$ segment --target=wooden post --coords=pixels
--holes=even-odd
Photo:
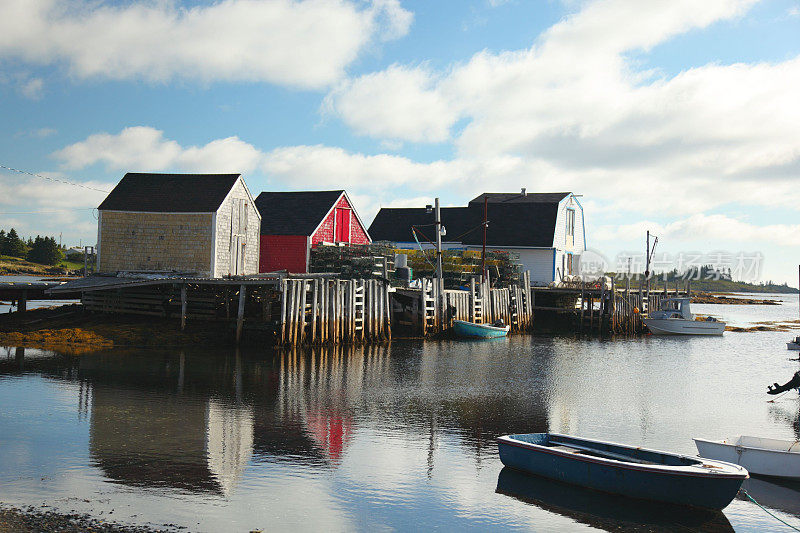
[[[473,276],[470,280],[469,306],[469,321],[474,323],[476,321],[475,316],[475,299],[476,301],[475,294],[475,279]]]
[[[616,303],[616,284],[615,279],[616,278],[612,277],[612,283],[610,304],[611,308],[611,327],[612,333],[615,333],[617,328]]]
[[[281,301],[280,324],[280,342],[284,344],[287,340],[287,332],[286,328],[287,324],[287,282],[285,279],[281,279],[280,283],[281,285]]]
[[[328,287],[327,303],[328,313],[328,340],[332,343],[336,343],[335,327],[336,305],[336,289],[337,281],[333,280]]]
[[[327,296],[328,281],[321,278],[319,286],[320,291],[319,296],[320,319],[319,330],[320,343],[324,343],[327,342],[328,323]]]
[[[318,342],[317,335],[318,305],[319,279],[312,280],[312,300],[310,332],[310,343],[314,343]]]
[[[600,300],[600,304],[598,326],[598,332],[602,334],[604,329],[606,318],[606,291],[606,287],[604,278],[601,278]]]
[[[420,332],[422,337],[426,336],[427,331],[426,324],[426,280],[423,278],[421,281],[420,306],[420,312],[421,320],[420,324],[421,328]]]
[[[386,336],[387,340],[391,340],[392,334],[391,328],[392,324],[392,304],[390,292],[390,286],[387,282],[384,286],[385,291],[384,296],[386,304]]]
[[[582,333],[583,328],[584,314],[584,310],[586,306],[586,302],[585,289],[586,282],[581,280],[581,303],[580,314],[579,321],[580,319],[579,329]]]
[[[373,342],[378,341],[380,337],[378,314],[378,299],[377,295],[378,291],[378,287],[377,280],[373,279],[371,281],[371,303],[370,307],[371,311],[372,333],[372,338]]]
[[[236,343],[238,344],[240,341],[242,332],[244,316],[246,296],[246,285],[242,284],[241,283],[239,291],[239,297],[237,317],[236,336]]]
[[[300,309],[300,337],[299,341],[302,345],[307,339],[306,328],[305,329],[306,321],[308,286],[309,281],[304,278],[301,282]]]
[[[379,281],[377,295],[379,303],[379,310],[380,312],[379,317],[381,336],[381,340],[386,340],[386,315],[387,317],[386,308],[386,281]]]
[[[297,303],[299,286],[297,284],[297,280],[290,280],[289,303],[289,344],[295,344],[297,341]]]
[[[187,308],[187,288],[185,283],[182,283],[180,292],[181,298],[181,331],[185,331]]]

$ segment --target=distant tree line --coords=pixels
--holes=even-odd
[[[65,256],[64,252],[53,237],[44,237],[37,235],[34,239],[29,237],[27,241],[20,238],[15,229],[11,228],[7,234],[4,230],[0,230],[0,255],[15,257],[27,260],[33,262],[46,265],[55,265],[62,261]]]

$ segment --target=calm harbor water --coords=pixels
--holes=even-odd
[[[252,529],[411,530],[434,527],[444,530],[646,530],[779,531],[786,528],[749,501],[737,499],[720,514],[668,511],[503,470],[493,439],[512,432],[558,431],[696,455],[692,438],[747,434],[800,439],[800,403],[794,391],[769,404],[766,385],[787,380],[800,367],[784,344],[795,332],[726,333],[723,338],[644,338],[605,340],[520,336],[484,342],[397,342],[381,347],[300,350],[287,352],[190,349],[141,350],[119,349],[78,356],[10,347],[0,352],[0,502],[82,512],[124,523],[183,526],[193,531],[248,531]],[[739,325],[797,318],[797,296],[780,296],[781,306],[696,306],[695,312],[712,313]],[[781,518],[800,526],[800,487],[751,478],[747,491]]]

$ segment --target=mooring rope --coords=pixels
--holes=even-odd
[[[750,500],[772,517],[774,518],[788,527],[796,531],[800,532],[800,528],[796,527],[782,519],[777,516],[763,506],[758,502],[744,489],[740,489],[743,494]]]

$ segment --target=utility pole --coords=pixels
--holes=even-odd
[[[437,264],[436,275],[440,290],[443,290],[442,252],[442,243],[441,239],[442,235],[442,226],[439,197],[437,197],[434,204],[436,241],[436,252]]]
[[[649,314],[650,278],[650,233],[648,229],[647,233],[646,244],[646,268],[645,272],[646,294],[646,303],[647,311]],[[645,309],[642,310],[645,311]]]
[[[481,259],[481,281],[484,281],[486,276],[486,264],[485,260],[486,256],[486,245],[487,223],[488,196],[489,194],[484,194],[483,231],[482,252]]]

